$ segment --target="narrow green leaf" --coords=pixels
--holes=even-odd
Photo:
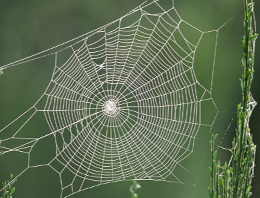
[[[239,114],[239,118],[240,120],[244,120],[245,116],[243,112],[240,112]]]
[[[15,187],[13,187],[10,191],[10,195],[14,193],[15,191]]]
[[[224,188],[224,180],[221,176],[220,181],[221,183]]]
[[[253,11],[250,11],[248,14],[248,20],[252,17],[253,13]]]
[[[213,136],[213,140],[214,142],[217,138],[218,134],[217,134]]]
[[[258,34],[254,34],[251,38],[251,40],[254,40],[258,38],[256,37],[260,36]]]
[[[216,159],[217,157],[217,152],[219,151],[216,150],[213,155],[213,159]]]
[[[238,112],[241,108],[241,103],[239,103],[237,107]],[[240,78],[240,80],[241,80],[241,79]]]
[[[233,174],[233,168],[231,166],[230,169],[231,174]]]

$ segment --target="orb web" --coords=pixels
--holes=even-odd
[[[117,20],[79,37],[42,52],[1,67],[5,69],[31,61],[48,56],[55,56],[54,69],[50,83],[41,97],[33,106],[12,122],[1,130],[0,133],[12,133],[10,137],[1,140],[0,155],[15,151],[28,154],[28,166],[20,175],[30,168],[41,166],[47,166],[54,170],[60,177],[61,189],[61,197],[68,197],[76,193],[95,186],[113,182],[136,179],[141,180],[148,180],[169,181],[181,183],[181,179],[175,174],[175,167],[182,167],[180,163],[193,152],[196,136],[201,126],[211,127],[214,120],[203,124],[201,117],[201,109],[205,102],[209,102],[215,105],[211,95],[211,89],[206,89],[197,79],[194,69],[195,54],[202,38],[207,32],[203,32],[182,19],[174,7],[166,10],[156,0],[144,3]],[[33,149],[38,142],[47,137],[53,137],[56,149],[54,157],[45,163],[32,164],[30,160]],[[50,130],[45,135],[37,137],[23,137],[24,127],[30,124],[33,117],[39,114],[43,114]],[[10,132],[11,126],[22,119],[26,119],[17,130]],[[8,145],[9,140],[22,140],[26,142],[14,147]],[[213,31],[217,36],[218,30]]]

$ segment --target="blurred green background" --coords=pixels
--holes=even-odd
[[[179,184],[160,182],[140,181],[142,188],[139,192],[140,198],[155,198],[160,197],[167,198],[174,197],[179,198],[196,197],[201,198],[208,197],[207,187],[209,178],[208,170],[210,155],[209,141],[210,133],[220,133],[218,145],[229,149],[231,140],[234,135],[236,105],[240,99],[239,78],[241,74],[241,43],[243,32],[243,21],[242,0],[220,0],[216,1],[200,0],[175,0],[175,6],[182,19],[203,31],[216,30],[229,19],[233,19],[219,31],[219,36],[213,90],[213,97],[218,107],[219,115],[211,132],[200,131],[197,137],[194,152],[183,164],[189,172],[181,176],[185,184]],[[9,63],[59,44],[106,24],[118,18],[143,2],[139,0],[52,0],[39,1],[25,0],[18,0],[6,1],[0,0],[0,66]],[[44,91],[50,79],[53,69],[53,57],[49,57],[8,69],[4,73],[0,78],[1,82],[0,89],[0,129],[5,126],[34,104]],[[15,185],[17,189],[14,197],[21,198],[29,198],[33,197],[42,198],[56,198],[60,196],[60,187],[58,174],[47,167],[42,167],[27,171],[20,177]],[[125,198],[130,197],[129,189],[131,182],[113,183],[90,189],[72,196],[74,198],[88,197],[103,198]],[[11,172],[17,176],[26,166],[26,157],[13,152],[4,156],[0,156],[0,181],[8,179]],[[194,68],[202,80],[211,74],[203,63],[213,59],[212,54],[214,50],[207,48],[206,42],[197,57],[198,61]],[[256,52],[255,78],[252,89],[255,100],[260,102],[260,91],[258,85],[260,85],[260,47],[257,47]],[[259,132],[260,124],[260,108],[258,105],[253,113],[251,121],[251,130],[254,134],[255,143],[260,146],[260,136]],[[260,169],[256,165],[255,178],[253,184],[253,197],[259,197],[260,191]],[[46,145],[38,153],[39,158],[44,157],[52,150],[51,146]],[[256,17],[260,22],[260,2],[256,2]],[[222,159],[228,159],[228,151],[221,151]],[[165,0],[161,3],[171,7],[171,0]],[[258,150],[255,164],[260,164],[260,155]],[[35,126],[41,125],[41,121],[36,121]],[[211,112],[205,112],[206,116]],[[256,31],[260,32],[260,28]]]

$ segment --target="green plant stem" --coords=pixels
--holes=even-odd
[[[253,1],[249,4],[247,0],[244,0],[245,15],[244,26],[243,50],[244,54],[243,61],[243,71],[241,83],[242,93],[242,105],[238,105],[238,125],[237,129],[238,131],[236,143],[238,150],[236,150],[238,155],[238,159],[236,159],[234,163],[236,168],[235,170],[234,197],[238,197],[241,193],[244,194],[241,190],[240,186],[244,183],[246,189],[248,185],[248,180],[249,176],[247,174],[245,179],[243,173],[248,171],[248,163],[243,164],[243,161],[247,160],[247,154],[248,154],[246,146],[248,145],[249,140],[247,137],[249,130],[249,120],[251,113],[248,109],[249,108],[250,93],[251,85],[253,77],[254,65],[253,60],[254,56],[253,47],[253,40],[251,39],[253,35],[252,23],[253,9]]]
[[[243,52],[242,67],[243,67],[242,74],[240,81],[242,92],[242,98],[240,103],[237,108],[237,124],[236,135],[232,142],[231,157],[230,163],[226,162],[222,168],[223,172],[219,174],[220,166],[220,162],[216,163],[216,151],[214,151],[216,136],[212,136],[211,142],[212,158],[212,166],[210,167],[211,177],[210,198],[249,198],[251,195],[251,183],[254,173],[254,159],[256,147],[253,142],[252,135],[249,128],[249,122],[253,107],[250,103],[250,99],[253,101],[251,97],[251,86],[253,78],[254,68],[254,49],[255,41],[258,35],[254,33],[253,27],[254,5],[253,0],[249,4],[248,0],[244,0],[244,11],[245,11],[243,44],[242,45]]]

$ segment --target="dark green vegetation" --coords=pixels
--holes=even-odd
[[[240,81],[242,92],[242,101],[237,108],[237,124],[236,135],[232,142],[231,159],[228,163],[227,161],[222,168],[220,161],[217,161],[217,150],[215,150],[215,143],[217,136],[212,135],[211,143],[212,161],[212,167],[210,167],[211,185],[209,192],[211,198],[239,198],[249,198],[253,194],[251,193],[252,187],[251,183],[254,176],[255,156],[256,146],[253,142],[253,138],[249,126],[249,122],[255,103],[251,94],[251,86],[253,78],[254,68],[255,47],[254,44],[258,35],[254,33],[254,4],[253,0],[249,2],[246,0],[244,2],[245,17],[244,24],[244,33],[242,46],[243,52],[242,66],[243,66],[242,78]]]
[[[13,196],[12,196],[15,191],[15,187],[13,187],[13,183],[14,184],[16,180],[13,180],[13,176],[12,173],[10,176],[10,180],[8,180],[2,183],[3,188],[4,186],[3,191],[2,190],[0,195],[2,196],[0,198],[13,198]]]

